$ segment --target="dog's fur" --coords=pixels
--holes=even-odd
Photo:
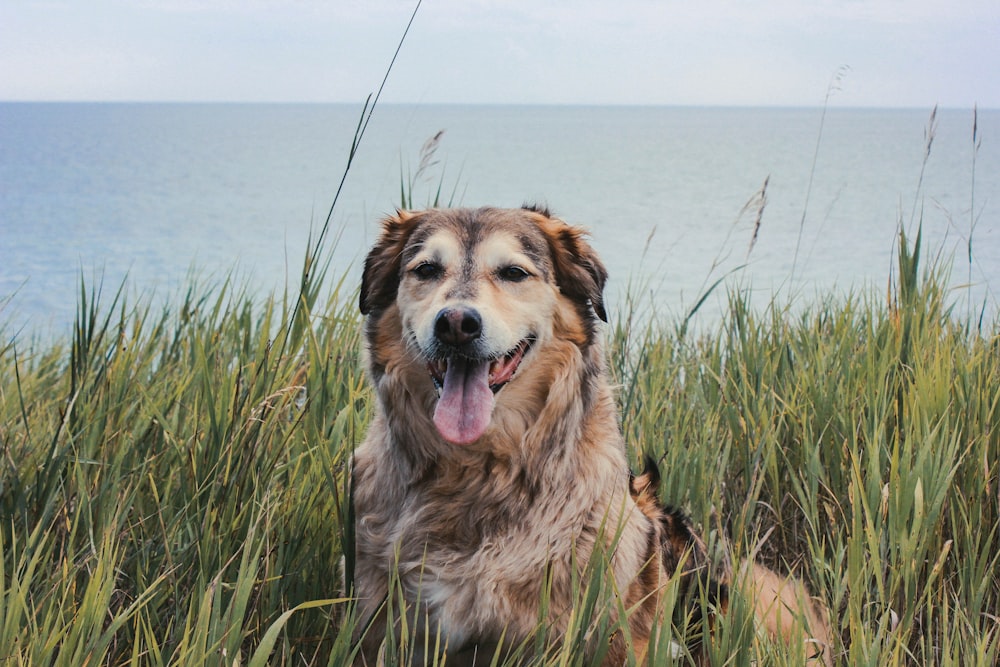
[[[700,578],[721,610],[726,608],[729,585],[739,585],[751,600],[762,627],[790,642],[816,642],[821,650],[804,649],[829,662],[829,630],[801,584],[752,563],[733,574],[726,564],[712,571],[703,542],[682,514],[663,507],[656,496],[659,478],[654,465],[636,478],[630,474],[600,331],[606,271],[581,231],[537,208],[507,210],[484,208],[401,212],[385,220],[380,237],[366,259],[360,296],[369,374],[378,401],[370,429],[353,462],[356,544],[354,580],[361,614],[359,664],[375,665],[387,631],[387,605],[405,599],[407,630],[446,647],[450,664],[488,664],[495,649],[513,647],[537,630],[544,591],[553,636],[561,638],[575,604],[574,590],[590,557],[600,549],[609,558],[608,587],[619,598],[612,608],[628,610],[629,645],[619,632],[612,639],[603,665],[623,665],[629,649],[642,660],[660,608],[660,593],[670,577]]]

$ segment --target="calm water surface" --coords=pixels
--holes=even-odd
[[[332,220],[342,236],[334,252],[334,272],[357,276],[359,263],[377,231],[377,220],[400,203],[400,183],[417,171],[422,143],[444,129],[432,166],[415,184],[416,203],[428,203],[441,185],[444,199],[463,205],[543,203],[569,221],[587,226],[612,275],[608,294],[614,310],[629,283],[644,285],[659,313],[677,317],[694,303],[705,286],[726,275],[764,304],[774,293],[810,304],[820,294],[872,288],[885,291],[899,226],[912,231],[921,219],[930,249],[952,262],[953,298],[965,313],[969,300],[995,314],[1000,282],[1000,112],[979,110],[975,151],[972,110],[938,111],[929,158],[924,162],[930,110],[831,110],[809,109],[731,109],[711,108],[382,106],[376,109]],[[113,293],[127,275],[132,297],[172,298],[193,270],[208,280],[220,280],[232,270],[255,291],[270,292],[294,282],[309,235],[325,218],[344,167],[361,108],[347,105],[0,104],[0,320],[6,322],[5,336],[69,331],[81,275],[90,283],[103,279],[105,293]],[[766,182],[766,204],[752,245],[760,201],[754,199]],[[720,304],[713,297],[702,316],[710,321]]]

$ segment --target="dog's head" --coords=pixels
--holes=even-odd
[[[423,365],[428,384],[438,392],[433,421],[441,437],[455,444],[469,444],[479,439],[490,425],[495,403],[508,383],[516,382],[553,338],[568,339],[582,347],[594,343],[598,319],[606,320],[602,294],[607,273],[579,228],[572,227],[538,209],[434,209],[418,213],[402,212],[384,221],[381,235],[366,259],[361,287],[360,309],[371,321],[394,309],[398,311],[399,336],[413,361]]]

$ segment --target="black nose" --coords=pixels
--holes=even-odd
[[[459,346],[476,339],[482,334],[482,321],[480,315],[475,309],[467,308],[444,308],[436,316],[434,327],[434,335],[440,342],[450,345]]]

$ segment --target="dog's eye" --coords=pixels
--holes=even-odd
[[[515,265],[511,265],[500,269],[497,274],[500,279],[510,282],[519,282],[531,276],[525,269]]]
[[[440,265],[432,262],[424,262],[413,268],[411,272],[419,279],[422,280],[429,280],[434,279],[440,276],[443,270]]]

